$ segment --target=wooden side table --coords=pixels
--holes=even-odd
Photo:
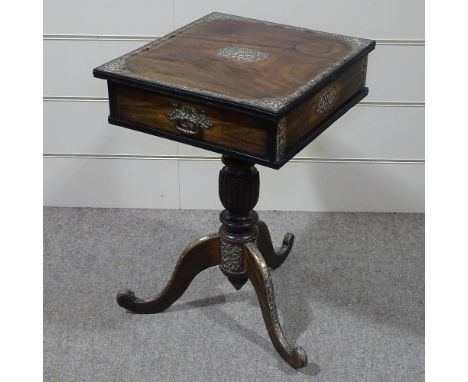
[[[270,338],[281,357],[293,367],[299,368],[307,365],[307,356],[303,348],[290,345],[283,333],[278,316],[272,282],[268,268],[278,268],[289,254],[294,241],[293,234],[286,234],[281,249],[274,251],[267,225],[259,220],[254,208],[259,198],[259,174],[254,165],[258,164],[278,169],[367,94],[365,83],[368,53],[376,47],[374,41],[293,27],[218,13],[212,13],[147,45],[94,69],[94,76],[107,80],[110,106],[109,123],[221,153],[224,165],[219,176],[219,195],[225,210],[220,213],[221,226],[219,232],[199,239],[190,244],[182,254],[167,286],[159,295],[150,299],[140,299],[130,290],[120,291],[117,296],[118,305],[137,313],[157,313],[167,308],[182,295],[196,275],[208,267],[218,266],[237,291],[250,279],[255,289]]]

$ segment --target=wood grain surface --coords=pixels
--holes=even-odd
[[[175,122],[169,119],[168,112],[176,106],[184,105],[193,107],[200,112],[204,112],[208,119],[212,123],[212,127],[203,130],[201,135],[194,139],[201,140],[219,145],[229,149],[245,152],[260,156],[267,156],[267,130],[271,130],[270,134],[274,134],[272,122],[260,119],[243,114],[207,105],[202,105],[192,102],[180,101],[148,91],[116,84],[115,89],[116,105],[115,109],[116,117],[125,121],[137,123],[153,129],[161,129],[174,134],[174,141],[183,134],[177,128]]]
[[[223,20],[208,20],[189,28],[164,42],[128,58],[127,67],[132,72],[156,80],[161,80],[171,83],[215,92],[245,99],[262,99],[288,96],[311,79],[319,75],[331,65],[341,61],[351,50],[351,45],[341,38],[335,35],[268,24],[248,19],[227,19]],[[227,58],[218,54],[218,48],[243,47],[267,54],[267,58],[259,62],[249,62]]]

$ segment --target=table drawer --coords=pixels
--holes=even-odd
[[[205,104],[183,101],[150,91],[114,83],[109,83],[109,93],[111,104],[110,122],[117,122],[131,128],[145,128],[147,132],[152,132],[156,135],[162,131],[168,138],[203,147],[204,142],[218,147],[220,151],[224,148],[250,154],[258,157],[267,158],[269,154],[268,131],[273,131],[274,123],[267,120]]]

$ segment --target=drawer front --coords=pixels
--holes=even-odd
[[[277,140],[277,148],[276,157],[278,160],[290,150],[294,149],[298,142],[317,128],[324,121],[331,116],[344,104],[359,92],[365,85],[365,81],[367,65],[367,56],[340,74],[336,79],[303,102],[290,112],[280,121],[279,126]]]
[[[189,137],[195,146],[199,142],[205,142],[220,146],[225,149],[248,153],[257,156],[267,158],[268,154],[268,132],[274,133],[271,122],[230,110],[225,110],[209,105],[203,105],[191,102],[181,101],[152,92],[118,84],[112,84],[110,93],[111,103],[111,117],[127,123],[142,126],[149,130],[162,131],[170,134],[169,138],[178,141],[182,137]]]

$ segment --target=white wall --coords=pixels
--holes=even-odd
[[[310,28],[376,39],[378,47],[370,55],[368,76],[369,96],[306,148],[292,161],[279,171],[259,167],[262,179],[260,201],[257,209],[329,211],[363,211],[424,212],[424,0],[355,0],[223,1],[205,0],[191,1],[169,0],[84,0],[78,1],[44,0],[44,205],[56,206],[131,207],[166,208],[220,208],[217,195],[217,174],[221,166],[216,154],[107,124],[108,105],[105,81],[92,78],[92,68],[212,11],[218,11]]]

